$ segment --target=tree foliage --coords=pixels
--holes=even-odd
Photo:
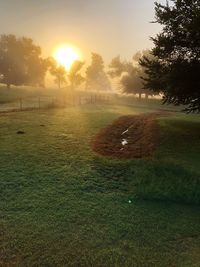
[[[144,50],[146,51],[138,52],[133,56],[133,61],[122,61],[120,57],[120,56],[113,58],[109,66],[110,71],[109,69],[108,73],[111,77],[112,78],[118,78],[121,91],[124,93],[131,94],[138,94],[141,99],[141,94],[146,94],[147,97],[153,94],[148,90],[144,90],[143,86],[143,82],[141,77],[144,76],[144,71],[143,67],[138,64],[139,59],[144,55],[144,54],[148,56],[148,51]]]
[[[18,38],[14,35],[0,35],[0,71],[1,83],[5,83],[9,88],[11,84],[12,85],[25,85],[40,86],[44,86],[44,80],[46,72],[48,68],[48,60],[41,58],[41,48],[33,43],[33,39],[22,37],[24,38]]]
[[[53,58],[49,58],[50,74],[55,77],[55,83],[58,85],[59,89],[60,89],[63,84],[70,85],[71,89],[72,90],[73,90],[77,87],[83,82],[84,82],[84,79],[80,72],[81,72],[82,68],[83,67],[85,63],[81,61],[78,60],[74,61],[68,73],[64,66],[58,64]]]
[[[55,76],[55,80],[54,80],[56,84],[57,84],[59,89],[61,88],[62,84],[66,84],[67,83],[67,79],[66,78],[67,72],[65,68],[61,65],[58,65],[56,61],[52,58],[49,58],[48,60],[49,64],[49,69],[50,73],[54,78]]]
[[[123,61],[121,60],[120,56],[118,56],[112,59],[110,64],[109,65],[109,69],[108,73],[112,79],[113,78],[119,77],[123,74],[121,73],[130,73],[132,71],[133,67],[132,63],[131,62]]]
[[[71,86],[71,89],[74,90],[74,88],[79,86],[80,84],[84,82],[85,79],[83,77],[80,72],[85,63],[81,61],[77,60],[75,61],[74,61],[72,65],[68,74],[68,78]]]
[[[96,53],[92,53],[92,61],[91,65],[87,68],[86,73],[86,90],[95,90],[100,91],[111,90],[111,85],[109,80],[104,69],[104,63],[103,59],[100,55]]]
[[[153,39],[154,47],[151,52],[151,53],[154,58],[152,60],[144,56],[140,63],[145,69],[146,77],[144,77],[144,87],[157,92],[162,92],[164,96],[164,103],[172,103],[176,105],[182,104],[187,106],[186,111],[200,111],[200,29],[200,0],[172,0],[171,2],[167,1],[165,6],[156,2],[155,4],[156,22],[163,26],[162,31]]]

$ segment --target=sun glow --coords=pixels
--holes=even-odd
[[[74,61],[79,60],[80,60],[80,54],[77,49],[71,46],[65,45],[58,47],[54,53],[54,57],[59,64],[65,67],[65,69],[69,71]]]

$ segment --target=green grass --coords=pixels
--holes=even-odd
[[[171,200],[183,203],[200,204],[200,153],[199,155],[200,147],[200,123],[199,115],[179,115],[172,117],[163,118],[160,122],[161,131],[158,150],[156,151],[154,161],[143,167],[143,171],[138,175],[137,188],[136,190],[138,195],[146,199],[152,199]]]
[[[41,102],[45,98],[49,98],[52,103],[52,98],[59,100],[63,103],[63,99],[70,102],[70,98],[71,96],[69,88],[63,88],[59,89],[55,87],[53,88],[38,88],[25,86],[19,87],[13,86],[9,89],[4,86],[0,84],[0,104],[11,104],[15,102],[19,103],[19,99],[22,99],[23,103],[26,107],[26,102],[36,98],[41,97]],[[150,109],[175,111],[179,111],[183,109],[182,105],[179,107],[171,105],[167,105],[163,106],[160,100],[156,99],[151,99],[147,100],[143,98],[141,101],[133,96],[129,95],[111,94],[104,92],[90,91],[86,91],[80,90],[75,93],[74,97],[84,96],[89,98],[93,95],[93,102],[95,97],[96,97],[98,101],[102,103],[103,98],[106,96],[110,100],[110,104],[115,105],[120,105],[133,106],[143,110],[143,112]]]
[[[48,90],[48,91],[43,88],[41,89],[29,87],[15,87],[13,86],[9,89],[2,85],[0,85],[0,104],[9,103],[11,103],[17,101],[21,98],[34,97],[47,94],[51,96],[52,93],[51,90]]]
[[[91,106],[79,108],[73,108],[44,111],[9,113],[0,116],[0,188],[1,202],[0,219],[1,239],[0,266],[48,266],[115,267],[154,266],[167,267],[176,266],[181,267],[200,266],[200,223],[199,197],[200,157],[199,151],[200,145],[200,120],[199,116],[175,113],[173,117],[165,117],[159,120],[161,128],[159,144],[153,159],[149,160],[139,160],[121,161],[99,156],[91,151],[90,142],[97,132],[115,119],[122,115],[153,111],[152,107],[148,107],[144,110],[140,107],[135,108],[131,106]],[[25,135],[16,135],[17,130],[25,130]]]

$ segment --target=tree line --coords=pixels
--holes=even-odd
[[[109,77],[117,81],[122,93],[138,94],[141,98],[141,94],[145,93],[147,97],[153,94],[163,94],[163,103],[171,103],[177,105],[185,105],[188,112],[200,112],[200,10],[200,0],[169,0],[165,5],[155,2],[155,23],[162,24],[162,30],[152,39],[154,47],[150,50],[139,52],[134,55],[131,61],[125,61],[121,60],[120,56],[114,57],[108,67],[108,71],[106,72],[102,56],[96,53],[92,53],[92,62],[86,69],[85,75],[83,78],[82,69],[85,63],[80,61],[75,61],[68,73],[63,66],[59,66],[53,58],[43,58],[41,52],[41,48],[33,43],[33,40],[29,38],[18,38],[13,35],[0,35],[0,82],[6,84],[8,88],[12,85],[20,85],[45,86],[45,76],[48,70],[55,77],[55,81],[59,88],[64,84],[69,84],[72,90],[84,82],[86,90],[96,89],[99,90],[110,90],[111,87]]]
[[[18,38],[14,35],[0,35],[0,82],[7,85],[8,89],[12,85],[19,86],[21,85],[45,87],[45,77],[48,71],[54,78],[54,81],[60,89],[63,86],[70,86],[71,90],[73,90],[79,86],[84,82],[85,84],[85,90],[95,90],[100,91],[102,90],[107,91],[111,90],[111,83],[109,78],[117,80],[120,91],[124,93],[137,94],[148,93],[143,89],[141,76],[144,72],[142,67],[138,65],[139,57],[143,55],[139,51],[133,58],[133,60],[129,62],[121,60],[119,56],[112,60],[108,67],[108,71],[105,70],[105,65],[102,56],[96,53],[91,53],[91,64],[86,69],[84,77],[83,74],[83,68],[86,63],[78,60],[74,61],[69,71],[65,70],[64,66],[58,64],[53,57],[43,58],[41,48],[37,45],[35,45],[32,39],[24,37]],[[148,92],[149,96],[151,93],[149,90]],[[146,55],[149,51],[145,51]]]
[[[79,85],[85,80],[87,81],[87,88],[92,87],[91,83],[95,81],[99,81],[97,84],[101,85],[102,80],[106,81],[107,76],[104,70],[104,65],[103,60],[101,56],[95,53],[92,54],[92,61],[91,65],[87,68],[86,75],[88,77],[84,78],[80,73],[85,63],[77,60],[73,64],[68,73],[62,65],[59,65],[53,57],[43,58],[42,53],[40,46],[36,45],[31,38],[21,37],[23,38],[18,38],[14,35],[4,35],[6,34],[0,36],[0,82],[7,85],[8,89],[12,85],[18,86],[22,85],[35,86],[45,87],[45,77],[47,72],[48,72],[55,77],[55,82],[59,88],[64,84],[69,83],[73,89],[74,88]]]

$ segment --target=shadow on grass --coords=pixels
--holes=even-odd
[[[113,192],[124,193],[140,199],[164,201],[171,201],[180,203],[200,205],[200,178],[198,174],[194,172],[186,170],[181,166],[174,164],[156,161],[139,160],[129,161],[118,161],[95,156],[92,163],[92,169],[94,173],[95,180],[90,180],[90,181],[85,188],[85,191],[90,192],[99,191],[97,192],[108,193]]]
[[[127,162],[123,162],[115,160],[112,160],[101,157],[96,156],[91,163],[91,167],[92,179],[87,179],[85,183],[84,182],[83,190],[88,193],[100,192],[103,193],[109,193],[118,192],[118,193],[127,191],[128,180],[126,176]]]
[[[136,180],[135,189],[136,194],[139,198],[151,200],[151,199],[156,200],[172,201],[181,203],[192,204],[200,204],[200,178],[198,174],[194,172],[186,170],[184,168],[174,164],[169,164],[157,162],[151,162],[145,171],[141,171]]]

